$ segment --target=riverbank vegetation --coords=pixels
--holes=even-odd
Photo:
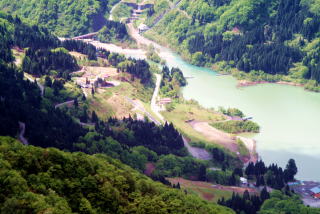
[[[228,133],[232,133],[234,134],[248,132],[258,133],[260,128],[259,127],[256,123],[248,120],[247,121],[243,121],[231,120],[230,121],[220,122],[215,123],[211,123],[210,125],[216,128],[224,131]]]
[[[306,85],[307,89],[318,91],[320,79],[318,49],[319,37],[317,33],[320,27],[319,12],[316,8],[317,3],[313,1],[308,2],[299,0],[292,3],[287,0],[275,0],[267,2],[261,1],[255,2],[246,0],[221,2],[222,1],[206,1],[198,0],[194,1],[182,0],[178,7],[165,15],[158,24],[145,34],[150,38],[170,46],[194,64],[202,66],[211,66],[215,63],[225,61],[232,67],[244,72],[243,74],[251,73],[252,77],[259,74],[259,78],[265,81],[288,81]],[[153,20],[157,15],[149,14],[149,20]],[[241,76],[246,79],[246,74]],[[157,6],[154,13],[157,14]]]
[[[59,76],[51,70],[58,69],[64,72],[58,63],[60,55],[69,54],[66,59],[77,65],[76,55],[83,58],[83,53],[88,53],[86,57],[92,56],[91,64],[101,66],[105,65],[112,66],[115,73],[128,75],[133,79],[126,82],[137,80],[144,88],[154,84],[149,65],[145,60],[128,59],[121,55],[99,50],[85,43],[75,41],[75,45],[65,46],[54,36],[41,29],[23,24],[19,19],[1,14],[0,31],[3,36],[0,43],[0,135],[23,138],[28,146],[7,137],[0,137],[0,160],[2,169],[0,175],[0,186],[5,186],[0,191],[1,213],[24,212],[51,212],[72,213],[128,212],[147,213],[153,212],[155,207],[159,213],[177,212],[184,213],[234,213],[230,210],[201,200],[188,193],[173,189],[151,180],[140,173],[145,171],[148,166],[154,166],[149,175],[153,179],[169,185],[164,176],[179,176],[190,179],[207,180],[232,185],[238,185],[242,164],[236,156],[214,146],[207,148],[214,158],[209,161],[200,161],[190,156],[185,148],[183,139],[178,129],[171,123],[160,125],[150,122],[146,118],[137,120],[129,115],[125,118],[101,118],[90,107],[90,95],[80,92],[72,101],[65,106],[56,107],[52,102],[67,87],[73,88],[68,77]],[[45,69],[39,74],[40,82],[25,80],[23,71],[15,66],[12,50],[12,48],[33,50],[32,54],[36,55],[35,65]],[[283,182],[293,180],[297,170],[292,161],[283,172],[279,167],[268,168],[266,175],[261,172],[261,165],[249,165],[253,171],[248,169],[248,177],[269,176],[276,181],[270,184],[278,189],[280,177]],[[165,79],[180,86],[186,84],[181,71],[173,67]],[[221,170],[212,174],[208,173],[212,164],[221,165]],[[95,96],[98,89],[94,83],[90,89],[91,97]],[[53,55],[51,60],[49,51],[59,52],[59,56]],[[199,114],[208,117],[198,105]],[[53,90],[51,98],[46,97],[49,90]],[[82,53],[69,53],[75,49]],[[42,83],[46,92],[42,96]],[[239,114],[239,112],[230,110],[231,114]],[[43,58],[39,53],[47,53]],[[24,128],[18,127],[23,122]],[[221,113],[217,113],[220,117],[224,117]],[[80,73],[86,72],[84,68]],[[30,61],[29,66],[34,66]],[[30,72],[36,71],[35,67]]]
[[[97,38],[100,42],[107,43],[111,43],[119,45],[122,47],[132,47],[130,48],[136,47],[135,42],[129,35],[125,24],[118,22],[114,21],[106,20],[104,26],[100,29],[98,33]]]

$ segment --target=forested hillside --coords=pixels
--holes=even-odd
[[[211,213],[213,214],[234,213],[230,210],[218,205],[206,202],[195,196],[165,186],[150,179],[116,160],[104,155],[89,156],[82,153],[67,153],[52,148],[48,149],[44,149],[31,146],[25,146],[11,138],[5,137],[0,137],[0,212],[4,214],[19,213],[137,213],[201,213],[206,214]]]
[[[90,32],[98,31],[104,26],[105,22],[111,8],[118,0],[88,0],[80,2],[76,0],[47,0],[43,1],[33,0],[2,0],[0,3],[0,9],[14,15],[18,15],[23,19],[27,20],[28,23],[35,24],[48,28],[50,32],[53,32],[57,35],[65,37],[78,36]]]
[[[169,41],[170,45],[195,64],[203,66],[210,66],[215,63],[224,61],[230,66],[247,73],[252,73],[270,81],[285,80],[307,84],[308,89],[320,90],[316,87],[320,80],[320,59],[319,55],[320,39],[320,14],[318,1],[295,0],[193,0],[182,0],[178,7],[170,12],[151,30],[146,33],[148,37],[164,43]],[[157,16],[157,11],[149,14],[148,23]],[[161,8],[160,3],[155,2],[154,9]]]

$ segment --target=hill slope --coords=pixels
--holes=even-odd
[[[2,187],[0,191],[0,201],[1,213],[15,213],[19,212],[40,213],[133,213],[233,213],[226,208],[206,202],[192,195],[187,195],[181,191],[168,188],[161,184],[154,182],[145,176],[138,173],[129,167],[107,156],[101,155],[90,156],[82,153],[68,153],[60,151],[56,149],[44,149],[31,146],[24,146],[10,137],[0,137],[0,184]]]
[[[47,28],[52,32],[53,32],[60,36],[75,36],[98,30],[105,24],[105,16],[109,13],[111,6],[117,2],[117,0],[93,0],[81,1],[81,2],[74,0],[48,0],[44,1],[32,0],[2,0],[0,3],[0,9],[1,9],[14,15],[18,15],[32,24],[38,24]]]
[[[162,20],[147,33],[148,37],[163,43],[168,43],[187,58],[194,64],[210,66],[214,63],[225,61],[231,66],[245,72],[243,75],[250,72],[267,80],[274,81],[284,80],[308,84],[308,89],[320,90],[319,84],[320,78],[320,59],[319,55],[320,39],[320,14],[318,1],[292,0],[274,0],[270,1],[262,0],[255,1],[251,0],[182,0],[178,8],[166,14]],[[152,20],[158,14],[156,10],[147,20]],[[155,10],[159,8],[156,1]]]

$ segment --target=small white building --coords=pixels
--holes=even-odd
[[[142,23],[138,26],[139,33],[145,32],[145,31],[149,30],[149,27],[146,25]]]
[[[248,184],[248,180],[246,178],[242,177],[240,177],[240,180],[241,184],[246,185]]]

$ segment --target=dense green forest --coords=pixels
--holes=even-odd
[[[75,0],[47,0],[43,1],[31,0],[22,0],[17,1],[9,0],[2,0],[0,3],[0,9],[1,9],[11,14],[20,16],[25,20],[32,24],[35,24],[46,27],[50,31],[60,36],[69,37],[76,36],[100,30],[104,26],[110,10],[113,5],[119,1],[117,0],[88,0],[79,2]]]
[[[231,66],[247,73],[254,73],[268,80],[276,81],[283,80],[304,83],[308,89],[319,90],[320,70],[319,44],[320,40],[320,14],[318,1],[294,0],[260,0],[256,1],[250,0],[182,0],[176,9],[172,10],[151,30],[146,33],[148,37],[163,43],[168,43],[193,63],[202,66],[210,66],[215,63],[225,61]],[[149,17],[147,21],[149,25],[157,15],[158,11],[163,11],[163,0],[155,3],[154,13],[148,13]],[[272,74],[275,78],[269,77]]]
[[[58,39],[49,35],[43,38],[44,43],[47,39],[52,49],[46,49],[39,45],[38,41],[32,39],[42,36],[42,30],[34,31],[19,20],[2,14],[1,32],[4,38],[1,42],[2,51],[0,64],[1,68],[0,79],[1,93],[0,112],[1,124],[0,135],[16,136],[19,131],[19,122],[25,123],[26,127],[25,135],[30,144],[43,147],[54,147],[70,151],[82,151],[90,154],[105,153],[119,159],[137,169],[143,171],[146,163],[149,159],[145,153],[153,153],[157,155],[174,154],[180,156],[187,156],[180,133],[170,124],[158,126],[151,122],[136,121],[131,118],[120,120],[114,119],[100,120],[94,112],[88,112],[83,95],[75,98],[76,103],[82,101],[81,105],[76,105],[70,109],[54,109],[55,102],[64,89],[64,82],[69,80],[68,70],[72,71],[77,67],[77,63],[66,50],[57,47],[62,46],[70,50],[76,50],[90,55],[93,51],[100,56],[106,58],[122,72],[128,72],[145,84],[152,84],[148,62],[143,60],[127,59],[120,55],[101,50],[96,50],[93,46],[77,41],[66,41],[61,43]],[[15,66],[11,48],[22,43],[19,41],[29,41],[22,47],[29,47],[24,58],[21,69]],[[37,84],[23,79],[23,71],[40,76],[46,75],[44,87],[45,91],[43,98]],[[93,130],[83,127],[78,121],[95,125]],[[14,31],[21,29],[20,25],[23,25],[24,32],[17,35]],[[133,147],[144,146],[144,151]],[[200,167],[193,158],[192,160],[195,164]],[[157,157],[150,161],[156,162]],[[195,174],[200,170],[196,169]]]
[[[91,156],[80,153],[69,153],[60,151],[52,148],[46,149],[30,146],[25,146],[11,138],[5,137],[0,137],[0,212],[4,214],[15,213],[133,213],[201,213],[205,214],[210,213],[234,213],[230,210],[218,205],[206,202],[195,196],[165,186],[150,179],[116,160],[104,155],[97,155]]]
[[[269,185],[277,189],[284,189],[287,182],[293,180],[297,171],[294,161],[290,160],[285,170],[273,165],[265,167],[263,163],[249,164],[244,173],[241,169],[242,165],[239,159],[218,148],[208,149],[213,156],[211,162],[198,160],[188,155],[181,135],[172,124],[156,125],[152,122],[135,120],[131,117],[121,120],[113,118],[98,118],[96,113],[88,111],[86,97],[80,92],[73,97],[67,97],[74,99],[74,105],[69,108],[55,108],[55,104],[64,97],[65,84],[69,82],[71,72],[79,68],[76,59],[70,55],[68,51],[76,51],[87,55],[89,59],[96,61],[98,56],[105,59],[120,72],[125,72],[140,80],[147,87],[152,86],[152,76],[149,64],[144,60],[128,59],[121,55],[102,50],[97,50],[94,46],[78,41],[60,41],[44,28],[25,24],[18,18],[0,12],[0,136],[21,137],[21,123],[25,124],[25,137],[29,146],[25,146],[9,137],[0,137],[0,187],[0,209],[1,213],[23,212],[32,213],[50,212],[57,213],[128,213],[129,209],[132,213],[150,213],[155,211],[161,213],[232,213],[232,211],[214,204],[203,201],[189,193],[171,189],[140,174],[145,171],[147,162],[153,164],[155,168],[150,177],[163,183],[169,185],[165,177],[176,176],[229,185],[239,184],[239,177],[245,175],[249,178],[258,180],[257,186]],[[164,79],[162,86],[184,86],[186,82],[180,69],[163,67]],[[43,96],[36,81],[28,81],[24,76],[27,72],[45,79]],[[22,65],[18,67],[11,49],[24,51]],[[223,169],[218,173],[213,173],[208,170],[210,164],[220,165]],[[227,114],[240,116],[241,112],[229,109]],[[262,178],[266,180],[263,184]]]

